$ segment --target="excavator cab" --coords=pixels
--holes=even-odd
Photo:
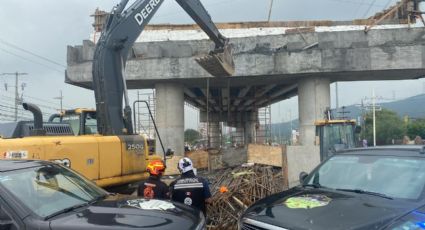
[[[78,109],[70,110],[66,110],[58,114],[54,114],[49,118],[49,122],[58,123],[64,123],[69,124],[75,135],[90,135],[98,133],[97,128],[97,115],[95,109],[88,109],[80,108]]]

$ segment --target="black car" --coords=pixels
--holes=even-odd
[[[331,157],[320,165],[309,175],[305,173],[300,174],[301,185],[284,192],[273,195],[257,202],[246,210],[239,220],[239,228],[246,230],[266,229],[275,230],[289,229],[293,230],[310,229],[314,230],[353,229],[381,229],[402,230],[425,229],[425,196],[424,192],[425,178],[425,148],[421,146],[383,147],[346,150]]]
[[[172,230],[183,229],[192,230],[205,229],[205,219],[202,213],[186,205],[158,200],[147,200],[136,197],[110,194],[66,167],[51,162],[37,161],[24,161],[0,160],[0,230],[6,230],[25,229],[30,230],[35,229],[39,230],[94,229],[145,229]]]

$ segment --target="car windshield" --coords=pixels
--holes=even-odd
[[[104,197],[107,193],[90,182],[71,171],[63,167],[56,165],[47,165],[39,167],[5,172],[0,174],[0,185],[10,192],[14,196],[37,215],[41,217],[46,217],[65,209],[88,203],[100,197]]]
[[[339,189],[363,191],[378,193],[394,198],[409,199],[420,199],[425,183],[425,159],[421,158],[388,156],[352,155],[338,155],[331,158],[318,168],[306,181],[304,185],[311,184],[309,185],[321,186],[334,189]]]

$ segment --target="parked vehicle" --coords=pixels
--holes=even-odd
[[[154,229],[163,230],[179,229],[196,230],[205,229],[205,219],[202,213],[186,205],[159,200],[148,200],[130,196],[110,194],[90,181],[77,174],[77,173],[66,167],[52,162],[23,160],[0,160],[0,230],[30,230],[35,229],[39,230],[92,229]]]
[[[390,229],[394,230],[425,229],[425,146],[409,146],[393,147],[384,147],[343,150],[322,163],[309,176],[306,172],[300,174],[301,185],[258,201],[246,210],[240,219],[239,224],[240,229],[292,229],[311,229],[316,230],[349,229]]]

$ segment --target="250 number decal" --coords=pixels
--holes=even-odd
[[[144,149],[144,145],[142,144],[127,144],[127,149],[130,150],[142,150]]]

